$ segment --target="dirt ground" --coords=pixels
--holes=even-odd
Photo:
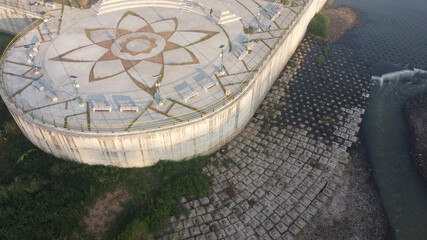
[[[326,8],[320,12],[329,17],[330,23],[328,29],[328,34],[329,36],[328,41],[332,42],[336,42],[342,38],[347,32],[358,25],[359,19],[359,12],[351,8],[346,6],[335,8]]]
[[[89,234],[90,232],[95,239],[100,239],[107,229],[107,224],[113,221],[115,217],[115,213],[121,212],[124,209],[121,207],[121,203],[127,203],[130,199],[129,193],[125,189],[119,188],[113,192],[108,193],[103,197],[99,198],[94,205],[89,211],[89,214],[83,218],[82,223],[86,224],[88,228]]]

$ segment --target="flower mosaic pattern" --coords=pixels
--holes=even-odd
[[[136,86],[153,96],[157,90],[157,88],[154,83],[150,84],[149,81],[142,81],[140,76],[142,71],[147,77],[147,71],[149,76],[159,75],[157,80],[161,82],[163,78],[163,73],[165,65],[181,65],[198,64],[199,61],[194,53],[186,47],[208,40],[219,32],[200,30],[178,30],[178,21],[175,17],[150,23],[139,15],[132,11],[128,11],[122,15],[115,28],[104,28],[86,29],[86,35],[92,44],[73,49],[50,59],[52,61],[75,62],[93,62],[88,78],[90,82],[105,80],[123,73],[126,73]],[[105,49],[106,52],[97,60],[90,59],[86,60],[75,60],[70,56],[84,50],[92,45],[96,45]],[[99,73],[113,63],[120,63],[123,67],[117,72],[107,74],[106,76],[99,76],[98,71]],[[177,34],[183,36],[190,43],[183,45],[169,40]],[[166,59],[172,55],[167,53],[171,51],[180,51],[179,55],[183,60],[176,62]],[[195,34],[200,37],[194,38]],[[189,35],[188,39],[184,35]]]

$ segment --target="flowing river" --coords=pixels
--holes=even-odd
[[[403,108],[407,100],[411,97],[427,91],[427,72],[405,71],[385,74],[380,77],[374,77],[374,85],[372,89],[362,129],[366,137],[366,144],[374,175],[374,179],[378,187],[383,204],[394,232],[394,236],[398,239],[426,239],[427,235],[427,188],[425,182],[418,172],[410,158],[407,131],[404,120]]]
[[[396,239],[427,239],[427,184],[418,172],[410,158],[407,128],[405,124],[403,110],[404,105],[409,98],[427,92],[427,71],[421,69],[427,69],[427,0],[337,0],[334,6],[346,5],[360,11],[360,24],[338,43],[344,45],[361,54],[371,66],[373,84],[362,128],[366,140],[365,144],[373,171],[373,179],[378,188],[387,216],[391,224],[392,236]]]

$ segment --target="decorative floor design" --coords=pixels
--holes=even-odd
[[[177,18],[164,19],[160,21],[149,23],[143,17],[132,11],[127,11],[118,22],[116,29],[106,28],[86,29],[86,36],[93,43],[69,51],[58,56],[50,59],[54,61],[75,62],[88,62],[93,63],[89,77],[89,82],[100,81],[120,74],[126,72],[135,85],[152,96],[156,93],[158,87],[153,83],[144,83],[138,80],[134,75],[138,73],[132,74],[131,70],[143,61],[145,61],[161,65],[160,71],[148,73],[149,76],[159,75],[157,81],[161,83],[163,79],[163,73],[165,65],[180,65],[197,64],[199,61],[196,56],[188,47],[207,40],[219,33],[218,32],[206,31],[201,30],[197,31],[185,30],[178,30],[178,22]],[[66,57],[69,55],[79,55],[78,51],[84,51],[93,44],[106,49],[106,53],[95,61],[87,60],[76,60]],[[105,69],[102,63],[116,60],[120,60],[124,70],[110,75],[99,77],[95,76],[95,68]],[[199,33],[205,35],[201,38],[184,46],[168,41],[176,32],[183,34]],[[169,62],[165,57],[166,52],[179,49],[184,49],[191,57],[190,61],[174,64]],[[143,69],[146,71],[151,69]]]
[[[81,105],[88,105],[92,108],[92,101],[101,101],[112,108],[111,113],[92,113],[90,125],[84,115],[78,115],[66,123],[70,129],[89,131],[127,131],[157,128],[201,117],[218,109],[240,92],[242,87],[251,81],[265,54],[274,49],[275,39],[293,23],[298,16],[289,9],[302,10],[304,6],[303,2],[298,2],[297,7],[285,6],[275,3],[260,1],[249,1],[247,6],[242,6],[246,1],[227,1],[214,8],[213,16],[209,15],[209,9],[205,6],[197,5],[198,15],[192,15],[185,9],[151,8],[150,12],[139,9],[117,11],[93,17],[85,10],[71,11],[68,7],[56,8],[52,13],[53,18],[41,24],[15,44],[13,56],[8,56],[8,61],[13,61],[19,64],[26,61],[24,56],[18,56],[24,45],[40,43],[40,52],[36,55],[34,63],[38,66],[42,66],[40,74],[36,79],[29,70],[22,76],[40,80],[61,103],[69,99],[77,99],[66,104],[52,104],[51,100],[28,84],[26,86],[10,85],[14,100],[20,108],[31,109],[36,119],[43,118],[47,124],[60,123],[67,116],[82,113]],[[238,21],[218,26],[221,11],[230,8],[234,14],[243,17]],[[118,99],[128,99],[129,103],[138,107],[138,112],[121,113]],[[247,34],[243,33],[243,26],[260,27],[257,31]],[[243,59],[239,60],[240,55],[247,49],[249,44],[253,44],[252,48]],[[163,107],[157,104],[156,96],[160,96],[167,102]],[[84,19],[82,26],[73,23],[73,17]],[[204,23],[187,21],[185,14]],[[224,74],[218,73],[222,62]],[[97,24],[88,24],[89,19]],[[219,49],[218,45],[224,45],[224,49]],[[2,81],[13,81],[10,77]],[[154,100],[154,105],[147,107]],[[279,8],[283,13],[278,14]]]

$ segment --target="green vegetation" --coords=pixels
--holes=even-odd
[[[130,200],[122,204],[123,210],[117,214],[112,212],[106,214],[115,214],[115,220],[109,224],[103,239],[150,239],[168,225],[166,220],[168,216],[186,214],[186,209],[179,203],[182,197],[189,199],[202,196],[208,192],[210,188],[211,180],[202,174],[202,169],[209,161],[209,157],[202,157],[180,162],[162,161],[154,166],[145,168],[131,168],[127,169],[105,166],[91,166],[74,162],[60,160],[40,150],[24,137],[8,112],[4,103],[0,99],[0,235],[0,239],[92,239],[96,237],[91,234],[82,220],[96,201],[107,193],[121,189],[129,194]],[[0,35],[0,46],[4,49],[10,36]]]
[[[12,120],[3,124],[2,133],[8,144],[2,144],[0,163],[0,203],[1,207],[0,220],[2,227],[0,231],[0,239],[53,239],[74,237],[79,238],[90,238],[85,228],[78,225],[87,212],[88,208],[101,196],[118,188],[126,189],[129,193],[131,200],[123,205],[124,209],[118,216],[107,234],[107,239],[148,239],[160,231],[166,224],[165,220],[168,216],[183,214],[185,209],[181,206],[179,201],[182,196],[189,198],[198,197],[209,191],[210,180],[202,175],[202,168],[209,162],[207,157],[199,158],[188,161],[178,162],[162,161],[152,167],[144,168],[122,169],[114,167],[98,166],[92,166],[60,160],[39,150],[35,150],[34,146],[20,134]]]
[[[323,63],[325,59],[325,56],[324,55],[320,55],[317,59],[317,62],[318,66],[321,66]]]
[[[292,60],[289,60],[287,64],[287,66],[294,68],[297,66],[296,62]]]
[[[327,57],[331,56],[331,52],[329,52],[329,46],[327,43],[325,47],[324,45],[323,51],[323,55],[326,57]]]
[[[308,32],[315,35],[326,38],[328,37],[328,31],[329,19],[326,15],[318,13],[316,13],[312,20],[310,22],[307,29]]]
[[[299,6],[297,2],[296,1],[292,1],[291,6],[291,7],[295,7]]]
[[[92,166],[71,162],[62,161],[35,148],[32,144],[21,135],[15,123],[10,120],[3,123],[0,165],[0,203],[1,207],[0,218],[2,225],[0,232],[0,239],[49,239],[68,238],[72,235],[76,238],[91,238],[86,229],[78,224],[87,213],[88,208],[101,196],[118,188],[127,189],[132,199],[124,205],[124,210],[118,216],[107,234],[107,239],[148,239],[160,231],[166,224],[165,220],[168,216],[181,214],[185,212],[179,201],[181,197],[191,198],[200,196],[209,190],[210,180],[204,177],[201,170],[208,163],[208,158],[204,157],[182,162],[161,161],[153,167],[145,168],[121,169],[116,167]]]
[[[181,207],[180,200],[183,195],[188,199],[199,197],[208,192],[210,188],[210,180],[202,175],[202,169],[208,162],[208,157],[201,157],[188,161],[178,162],[162,161],[152,167],[139,170],[148,171],[150,177],[137,178],[127,182],[127,187],[131,193],[132,199],[129,203],[125,204],[125,209],[122,214],[118,216],[117,221],[113,224],[109,232],[108,236],[117,236],[119,233],[119,239],[140,239],[139,237],[133,238],[129,236],[135,236],[154,235],[167,226],[165,219],[169,216],[173,215],[178,216],[186,213],[185,208]]]
[[[245,34],[253,34],[255,30],[256,29],[252,26],[248,26],[250,27],[244,27],[244,29],[243,29]]]
[[[326,75],[325,77],[323,70],[321,73],[321,78],[322,80],[326,80]]]
[[[224,158],[226,159],[222,160],[222,166],[226,168],[229,168],[233,163],[234,165],[234,161],[230,158]]]
[[[281,4],[285,5],[289,4],[290,1],[288,0],[280,0]]]
[[[13,36],[6,34],[0,33],[0,51],[3,52],[3,51],[11,40],[12,40]]]

